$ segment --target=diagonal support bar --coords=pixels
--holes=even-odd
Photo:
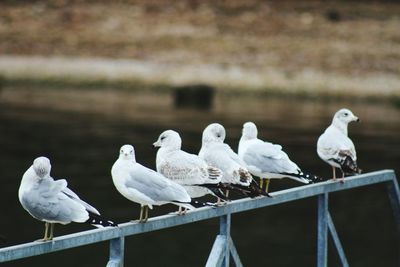
[[[338,254],[342,265],[344,267],[349,267],[349,265],[344,251],[338,235],[332,219],[330,213],[328,212],[327,216],[328,228],[330,232],[332,238]]]
[[[216,238],[206,264],[206,267],[230,267],[230,256],[232,256],[235,266],[239,267],[243,267],[239,256],[230,234],[231,220],[231,213],[220,217],[220,234]]]
[[[225,256],[224,252],[227,245],[227,241],[225,236],[221,235],[218,235],[215,240],[211,251],[206,264],[205,266],[208,267],[217,267],[222,266],[223,261]]]
[[[243,267],[243,265],[240,259],[239,255],[235,246],[231,237],[229,239],[229,243],[230,253],[232,257],[236,267]]]
[[[398,232],[400,233],[400,191],[398,183],[396,177],[392,177],[394,178],[386,183],[389,197],[392,208],[397,225]]]

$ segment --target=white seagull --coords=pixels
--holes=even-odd
[[[219,169],[209,165],[197,155],[188,153],[180,149],[182,142],[180,135],[175,131],[171,130],[167,130],[161,133],[157,141],[153,143],[153,147],[160,147],[157,153],[156,162],[157,171],[169,179],[183,186],[189,194],[191,198],[197,198],[208,194],[212,194],[224,199],[225,198],[220,188],[223,186],[220,184],[222,176],[222,171]]]
[[[270,179],[274,179],[289,178],[305,184],[317,181],[319,178],[314,175],[303,172],[288,156],[282,149],[282,146],[261,140],[257,138],[258,132],[256,125],[252,122],[243,123],[242,136],[239,142],[238,153],[240,158],[245,162],[250,173],[260,178],[260,188],[261,186],[267,193]],[[264,185],[264,179],[266,180]]]
[[[320,158],[332,166],[333,174],[333,180],[336,180],[335,168],[339,168],[342,173],[342,177],[341,182],[344,182],[344,176],[361,173],[361,169],[359,169],[356,162],[357,158],[355,147],[352,141],[348,136],[348,124],[353,121],[359,122],[359,118],[352,113],[349,109],[341,109],[335,113],[331,124],[319,138],[317,144],[317,152]]]
[[[79,198],[74,192],[67,187],[67,182],[65,179],[55,180],[50,176],[51,165],[49,159],[45,157],[39,157],[34,160],[33,164],[23,175],[18,194],[20,203],[23,207],[30,215],[39,220],[45,222],[45,233],[42,241],[52,240],[54,229],[54,223],[67,224],[73,222],[84,223],[88,223],[98,227],[113,226],[117,226],[112,222],[100,217],[99,211]]]
[[[262,195],[269,195],[254,186],[254,182],[252,177],[245,164],[231,148],[230,146],[224,143],[226,134],[225,129],[221,124],[216,123],[212,123],[204,129],[202,137],[202,146],[199,152],[199,157],[205,160],[209,165],[217,167],[223,171],[222,183],[226,183],[238,186],[247,191],[248,195],[252,197]]]
[[[189,209],[193,209],[194,207],[189,195],[182,186],[168,179],[159,173],[144,166],[136,162],[134,149],[132,145],[125,145],[121,147],[119,157],[112,167],[111,172],[113,181],[117,190],[126,198],[141,205],[140,217],[139,222],[146,222],[148,218],[148,208],[152,209],[154,205],[163,205],[169,203],[174,204]]]

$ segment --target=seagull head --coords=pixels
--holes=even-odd
[[[40,178],[44,178],[46,176],[50,174],[51,167],[50,160],[46,157],[38,157],[33,161],[33,165],[32,165],[35,172]]]
[[[243,124],[242,133],[242,137],[246,139],[247,140],[249,140],[257,138],[258,131],[256,125],[252,122],[247,122]]]
[[[225,139],[226,134],[225,129],[221,124],[216,123],[212,123],[205,128],[203,132],[202,139],[203,143],[216,142],[223,143]]]
[[[133,160],[135,163],[135,154],[134,147],[132,145],[126,144],[121,147],[120,152],[119,158],[122,159],[129,160]]]
[[[160,134],[160,135],[157,141],[153,143],[153,146],[156,147],[161,147],[175,150],[179,150],[181,147],[182,140],[178,132],[171,130],[167,130]]]
[[[353,121],[359,122],[361,120],[351,112],[349,109],[343,108],[336,112],[333,119],[334,122],[347,125],[349,123]]]

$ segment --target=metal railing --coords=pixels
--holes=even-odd
[[[217,208],[206,207],[187,212],[185,216],[167,215],[150,218],[147,223],[121,223],[118,228],[110,228],[96,229],[58,237],[49,242],[32,242],[0,249],[0,262],[10,261],[96,243],[110,240],[110,256],[106,267],[123,267],[125,237],[167,228],[213,218],[220,217],[220,231],[215,240],[206,264],[207,267],[218,266],[228,266],[231,258],[236,266],[243,266],[230,234],[231,220],[231,214],[237,213],[296,200],[317,196],[318,208],[317,267],[327,266],[328,238],[328,233],[330,233],[339,256],[342,266],[349,266],[343,249],[328,209],[328,197],[329,193],[380,183],[386,184],[399,231],[400,227],[400,193],[394,170],[383,170],[347,178],[345,183],[329,181],[297,187],[272,193],[273,198],[262,197],[253,199],[246,198],[232,201],[225,205]]]

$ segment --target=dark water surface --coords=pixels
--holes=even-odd
[[[260,138],[281,144],[292,159],[305,170],[327,177],[331,175],[331,168],[321,161],[316,154],[316,140],[325,127],[329,125],[333,113],[340,108],[347,107],[362,119],[361,123],[351,125],[349,131],[358,151],[359,165],[365,172],[390,168],[400,172],[400,110],[388,104],[345,101],[333,102],[262,96],[228,96],[217,94],[215,106],[211,111],[178,110],[173,107],[172,97],[167,94],[105,90],[64,90],[3,88],[0,95],[0,166],[2,181],[0,189],[1,218],[0,223],[0,247],[32,241],[43,236],[44,225],[27,214],[19,204],[17,193],[22,175],[36,156],[46,155],[52,160],[52,177],[68,179],[69,186],[85,200],[97,207],[103,214],[118,222],[124,222],[139,217],[139,206],[123,198],[114,188],[110,174],[110,168],[117,157],[120,146],[129,143],[135,145],[137,161],[154,169],[156,152],[151,145],[164,129],[174,129],[179,131],[183,139],[183,150],[196,153],[200,150],[202,129],[212,122],[221,122],[227,129],[227,141],[236,151],[242,125],[246,121],[252,120],[258,125]],[[316,250],[316,198],[299,201],[261,209],[232,216],[232,236],[245,266],[315,266]],[[384,186],[380,185],[331,194],[330,209],[351,266],[400,266],[399,255],[400,248],[396,233],[396,227]],[[210,220],[197,223],[127,238],[125,256],[126,266],[204,266],[218,229],[218,220]],[[108,242],[3,264],[2,266],[105,266],[108,256]],[[55,231],[56,236],[93,228],[80,224],[72,224],[65,226],[56,226]],[[271,191],[300,185],[289,180],[275,181],[271,183]],[[150,216],[168,213],[176,208],[168,206],[152,210]],[[329,266],[339,266],[333,246],[330,246]]]

